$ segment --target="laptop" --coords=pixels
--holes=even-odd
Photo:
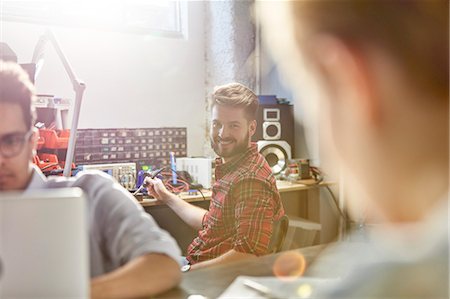
[[[38,190],[32,193],[0,193],[0,298],[89,298],[89,280],[88,239],[87,219],[85,198],[81,189],[77,188],[63,188],[48,190]]]

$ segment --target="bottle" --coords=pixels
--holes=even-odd
[[[140,188],[143,183],[145,178],[145,174],[148,172],[149,168],[147,165],[143,165],[141,170],[138,171],[137,179],[136,184],[136,188]]]

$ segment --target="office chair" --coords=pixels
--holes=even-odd
[[[283,215],[279,220],[273,222],[273,230],[271,239],[269,245],[268,249],[269,254],[274,253],[280,252],[283,246],[284,241],[286,236],[289,225],[289,219],[287,215]]]

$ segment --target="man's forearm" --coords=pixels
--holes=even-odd
[[[105,298],[112,299],[117,298],[123,299],[150,296],[163,292],[175,286],[180,282],[181,276],[178,263],[169,257],[163,254],[155,254],[151,253],[134,259],[122,267],[110,273],[91,279],[91,299],[98,299]]]
[[[170,199],[166,200],[167,205],[185,222],[191,227],[196,230],[200,230],[203,227],[202,222],[204,216],[207,211],[206,210],[188,203],[179,197],[174,194],[170,194]]]
[[[231,250],[220,256],[210,260],[194,264],[191,266],[191,270],[199,269],[216,265],[226,264],[227,263],[239,260],[250,258],[255,258],[256,256],[252,254],[244,253],[233,250]]]

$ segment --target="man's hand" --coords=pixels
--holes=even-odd
[[[150,253],[143,256],[138,257],[132,260],[123,266],[109,273],[96,277],[91,280],[91,293],[90,298],[95,299],[115,299],[138,298],[147,298],[168,290],[178,284],[181,279],[181,275],[178,263],[171,258],[163,254],[154,253]]]
[[[173,194],[168,191],[164,184],[159,178],[155,178],[153,179],[149,177],[148,177],[144,179],[144,184],[147,184],[147,190],[153,197],[162,202],[166,204],[168,204],[173,196]]]
[[[158,200],[163,203],[168,205],[180,218],[190,226],[196,230],[202,229],[202,221],[205,214],[206,210],[196,206],[189,204],[179,197],[172,193],[167,190],[162,181],[158,178],[153,178],[148,177],[144,180],[144,184],[148,184],[147,189],[149,193]]]

